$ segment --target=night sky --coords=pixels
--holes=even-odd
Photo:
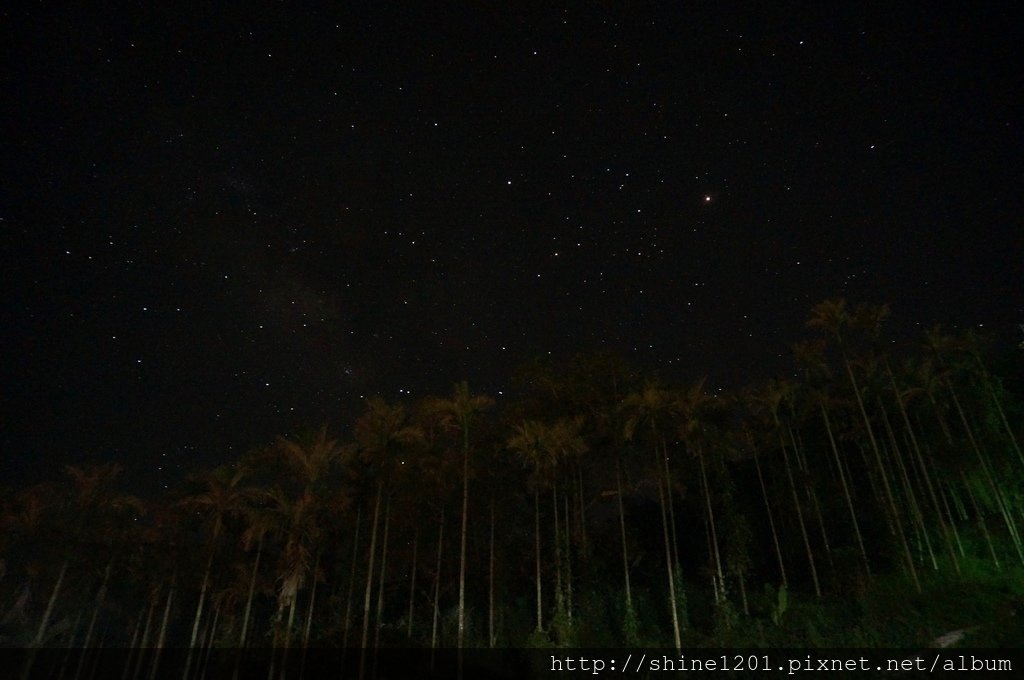
[[[803,337],[810,306],[830,296],[892,305],[894,335],[938,322],[962,328],[982,326],[1017,343],[1024,318],[1021,26],[1011,3],[928,4],[875,14],[827,3],[768,3],[770,14],[740,14],[703,4],[683,12],[596,4],[529,14],[472,3],[414,4],[330,13],[293,5],[230,12],[219,7],[103,13],[53,4],[4,10],[0,27],[3,183],[0,192],[0,479],[51,477],[58,463],[114,459],[153,485],[173,484],[189,469],[230,459],[278,435],[326,422],[340,432],[370,394],[411,401],[428,393],[446,394],[460,378],[501,401],[510,398],[515,366],[532,357],[611,349],[672,383],[704,376],[715,390],[794,371],[786,345]]]

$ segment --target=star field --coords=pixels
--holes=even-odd
[[[188,468],[301,426],[347,422],[371,393],[407,400],[447,390],[459,378],[500,399],[509,393],[514,367],[531,357],[610,349],[669,379],[708,375],[710,385],[727,387],[792,369],[786,345],[799,337],[809,307],[830,295],[892,304],[897,329],[935,323],[992,328],[1011,337],[1023,319],[1019,46],[1007,20],[1010,6],[861,14],[857,9],[773,7],[762,14],[551,9],[537,15],[472,7],[367,9],[326,13],[279,7],[243,12],[140,9],[124,15],[51,7],[5,12],[5,77],[3,357],[5,468],[30,476],[46,461],[112,456],[139,470]]]

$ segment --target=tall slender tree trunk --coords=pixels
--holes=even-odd
[[[369,550],[366,583],[364,593],[362,629],[358,675],[360,680],[364,678],[365,668],[365,654],[369,639],[370,611],[377,537],[380,503],[382,492],[382,482],[378,481],[375,498]]]
[[[536,595],[536,617],[537,621],[536,632],[543,633],[542,614],[542,593],[541,570],[541,552],[540,529],[539,496],[539,488],[534,488],[535,506],[535,573]]]
[[[89,672],[89,676],[88,680],[94,680],[96,676],[100,660],[102,656],[101,652],[105,646],[109,632],[109,623],[103,627],[102,632],[99,637],[99,642],[97,646],[97,652],[94,656]]]
[[[66,557],[63,562],[46,607],[35,636],[31,644],[32,648],[37,648],[41,646],[45,640],[47,631],[66,573],[70,561]]]
[[[382,541],[382,554],[376,607],[374,641],[371,677],[376,679],[378,655],[380,644],[380,634],[382,626],[384,595],[389,538],[390,502],[391,498],[389,493],[385,506],[385,517]]]
[[[954,442],[951,431],[942,410],[939,405],[930,387],[927,390],[927,394],[935,415],[948,445],[953,446]]]
[[[886,498],[892,515],[893,524],[904,553],[909,575],[917,593],[921,593],[922,589],[899,514],[881,455],[880,449],[870,422],[852,367],[840,342],[840,348],[844,363],[868,436],[871,445],[874,452]]]
[[[714,568],[714,549],[709,520],[705,507],[701,514],[701,519],[704,530],[705,546],[708,556],[708,565],[707,570],[711,583],[714,602],[716,606],[720,604],[720,592],[717,574]]]
[[[302,644],[302,653],[300,659],[300,666],[298,676],[300,680],[304,677],[304,673],[311,632],[311,628],[315,607],[319,567],[322,554],[318,548],[312,575],[312,579],[311,592]]]
[[[779,567],[782,585],[788,587],[788,582],[784,562],[769,496],[767,492],[762,470],[760,465],[758,452],[756,447],[754,447],[754,461],[759,483],[766,509],[767,516]]]
[[[990,552],[993,562],[997,569],[1001,570],[1001,565],[985,521],[984,516],[978,504],[964,471],[960,469],[959,474],[972,506],[977,521]]]
[[[488,644],[489,648],[493,648],[495,644],[494,622],[495,618],[494,586],[495,566],[495,502],[492,496],[490,503],[490,529],[489,564],[489,583],[488,606]]]
[[[104,605],[108,584],[114,560],[112,557],[108,562],[104,572],[104,576],[96,596],[94,607],[83,645],[85,649],[90,648],[97,618]],[[76,677],[81,669],[81,665],[76,672]]]
[[[137,645],[142,628],[142,624],[146,614],[146,608],[141,608],[139,613],[129,645],[127,650],[124,669],[121,675],[121,680],[127,680],[128,675],[134,661],[133,654],[137,649],[141,654],[142,645]]]
[[[556,614],[564,608],[564,596],[562,574],[561,535],[559,523],[560,512],[557,500],[557,481],[552,479],[552,498],[554,541],[555,587]]]
[[[797,467],[802,479],[806,497],[810,503],[812,511],[818,524],[829,565],[833,566],[832,552],[827,529],[821,509],[817,492],[811,482],[811,475],[807,459],[804,450],[802,438],[788,422],[787,429],[797,462]],[[791,415],[795,420],[796,415],[791,405]]]
[[[672,485],[672,476],[669,466],[667,444],[663,436],[660,440],[661,446],[661,462],[664,468],[665,480],[665,487],[668,507],[668,511],[673,565],[680,565],[678,546],[678,535],[674,510],[674,503]]]
[[[460,651],[458,657],[458,675],[461,680],[462,670],[462,656],[461,651],[464,645],[465,625],[465,593],[466,555],[468,520],[468,506],[469,442],[468,423],[463,423],[463,481],[461,529],[458,616],[457,647]]]
[[[815,593],[817,598],[821,599],[821,593],[816,564],[805,523],[788,453],[782,426],[777,414],[773,408],[773,416],[778,435],[786,472],[802,537],[807,555]]]
[[[71,628],[71,633],[66,643],[67,649],[62,658],[58,673],[58,679],[63,680],[65,671],[72,654],[72,650],[79,646],[77,643],[80,626],[85,610],[80,608],[75,617],[75,621]],[[89,650],[83,647],[79,650],[79,668],[80,668]]]
[[[622,550],[624,573],[625,595],[627,611],[632,612],[633,605],[631,594],[630,571],[627,541],[625,525],[623,499],[623,489],[621,475],[621,462],[617,456],[616,465],[617,500],[622,546]]]
[[[740,592],[742,608],[745,616],[750,616],[747,594],[746,591],[744,573],[741,571],[737,571],[736,574],[738,584]]]
[[[25,680],[30,677],[36,656],[36,650],[46,641],[46,634],[65,575],[70,561],[66,557],[63,562],[57,579],[55,583],[36,634],[30,645],[31,650],[25,658],[21,677]]]
[[[390,511],[390,494],[385,503],[385,513],[383,534],[382,541],[382,550],[379,580],[377,591],[377,596],[375,619],[374,646],[375,651],[379,646],[380,634],[382,622],[384,595],[389,539]]]
[[[698,442],[697,451],[705,499],[713,552],[712,556],[717,577],[717,584],[715,594],[715,600],[717,604],[724,595],[724,579],[714,514],[710,496],[710,491],[702,447]]]
[[[318,579],[317,578],[321,557],[321,553],[318,549],[314,565],[312,575],[311,592],[310,596],[303,636],[303,649],[308,648],[312,623],[315,607]]]
[[[261,534],[259,539],[251,577],[244,611],[242,627],[239,638],[239,649],[245,648],[248,629],[254,597],[260,562],[263,548],[264,536]]]
[[[663,533],[666,555],[666,564],[669,588],[669,603],[673,627],[674,642],[677,653],[681,651],[681,640],[676,598],[672,552],[669,534],[669,524],[667,515],[664,484],[659,479],[659,498],[662,517]]]
[[[937,480],[938,487],[937,492],[946,516],[947,521],[956,544],[958,552],[961,557],[966,557],[966,553],[960,538],[955,517],[949,504],[946,493],[943,489],[941,480]]]
[[[827,410],[824,404],[819,403],[826,430],[834,457],[844,496],[862,560],[866,575],[870,580],[871,574],[869,561],[860,528],[845,470],[834,436]]]
[[[221,521],[219,516],[215,522],[211,543],[210,553],[205,570],[193,623],[190,641],[183,674],[183,680],[187,680],[198,633],[208,587],[221,526]]]
[[[138,677],[141,670],[142,663],[146,655],[145,651],[148,647],[154,612],[155,614],[159,600],[159,588],[156,593],[152,595],[149,609],[143,631],[142,639],[139,645],[139,653],[136,659],[134,670],[132,673],[133,680]]]
[[[438,640],[439,608],[441,574],[444,532],[445,506],[442,505],[440,514],[438,538],[434,585],[431,642],[430,669],[434,672],[435,654]]]
[[[957,574],[961,573],[959,564],[953,544],[951,533],[931,480],[931,474],[925,462],[920,446],[900,392],[895,381],[895,376],[890,364],[886,360],[886,366],[892,390],[911,444],[911,449],[914,455],[913,461],[917,463],[917,467],[924,482],[925,488],[938,521],[950,559]]]
[[[418,527],[414,528],[413,547],[412,566],[410,572],[409,603],[407,621],[407,638],[411,639],[412,635],[414,612],[414,600],[417,570],[418,564]]]
[[[566,607],[568,623],[571,628],[573,623],[573,581],[572,566],[571,543],[571,533],[568,528],[570,524],[569,499],[569,492],[563,493],[563,501],[566,529],[564,533],[564,541],[566,580]]]
[[[79,659],[75,674],[75,679],[79,678],[86,658],[86,651],[90,649],[91,644],[97,618],[103,607],[110,575],[114,560],[111,558],[108,562],[104,572],[104,576],[96,596],[95,603],[85,638],[83,642],[83,651]]]
[[[913,520],[918,527],[923,542],[934,570],[938,570],[938,564],[924,518],[911,483],[889,418],[879,397],[876,402],[882,415],[883,424],[889,439],[895,463],[905,490],[906,497]]]
[[[991,377],[982,361],[980,354],[971,350],[971,354],[978,364],[986,390],[991,398],[996,408],[1009,440],[1021,464],[1024,465],[1024,453],[1023,453],[1012,428],[1009,423],[1007,417],[995,388]]]
[[[994,477],[992,470],[975,436],[956,392],[951,383],[947,378],[947,381],[956,409],[972,447],[977,457],[981,468],[991,490],[995,501],[1013,542],[1020,561],[1024,564],[1024,550],[1015,523],[1004,502],[1002,492]]]
[[[291,646],[290,642],[297,606],[298,590],[291,599],[289,607],[289,611],[284,633],[284,642],[281,654],[281,665],[280,676],[281,680],[286,680],[287,676],[287,669]]]
[[[203,652],[199,661],[202,665],[202,671],[200,675],[200,680],[204,680],[209,666],[209,660],[216,637],[217,625],[220,619],[221,605],[222,604],[218,603],[214,606],[213,617],[209,625],[208,634],[204,634],[205,642],[202,648]]]
[[[155,652],[151,668],[150,676],[150,680],[154,680],[157,676],[161,654],[165,644],[167,630],[172,603],[176,589],[176,572],[172,578],[166,602]]]
[[[431,650],[437,648],[437,637],[439,617],[439,607],[440,585],[443,549],[444,527],[445,508],[442,504],[439,523],[438,540],[435,574],[431,644]],[[433,654],[432,652],[431,661],[433,666]]]
[[[348,646],[348,640],[351,618],[351,607],[353,599],[358,552],[358,543],[361,521],[361,513],[362,507],[360,506],[357,511],[353,543],[352,561],[350,568],[350,577],[347,592],[343,628],[343,638],[342,642],[343,652]]]
[[[584,498],[584,484],[582,466],[577,462],[578,493],[580,525],[580,552],[585,555],[588,554],[588,541],[586,515],[586,506]]]

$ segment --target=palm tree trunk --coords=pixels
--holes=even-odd
[[[669,526],[666,508],[664,485],[660,479],[658,483],[663,530],[663,536],[666,554],[666,564],[669,588],[669,602],[672,620],[675,646],[677,653],[681,651],[681,640],[676,598],[674,576],[673,561],[669,533]]]
[[[578,462],[576,466],[577,471],[578,483],[579,516],[580,520],[580,552],[586,556],[588,549],[587,522],[586,521],[586,509],[584,497],[584,487],[582,467]]]
[[[892,516],[892,520],[904,553],[908,570],[917,593],[922,593],[921,586],[899,514],[895,502],[882,459],[880,450],[868,417],[865,406],[850,363],[840,343],[841,352],[847,372],[868,436],[871,445],[874,451],[885,494]]]
[[[70,635],[66,643],[67,649],[62,658],[58,673],[58,679],[63,680],[65,670],[72,654],[71,650],[76,648],[77,644],[76,645],[81,622],[84,614],[84,609],[79,609],[75,617],[75,621],[70,630]],[[83,647],[78,654],[79,660],[78,669],[82,667],[89,650]],[[78,671],[76,671],[76,679]]]
[[[803,445],[802,437],[792,426],[787,423],[787,429],[797,462],[797,466],[802,478],[806,497],[810,503],[814,515],[818,524],[829,565],[834,566],[828,533],[821,508],[817,492],[811,481],[811,476]],[[795,412],[790,415],[795,418]]]
[[[36,634],[30,646],[36,648],[41,646],[45,639],[50,620],[69,564],[69,560],[66,557],[63,562],[56,582],[55,583]]]
[[[159,596],[159,590],[151,596],[149,611],[146,617],[146,622],[143,631],[142,639],[138,647],[139,651],[138,657],[136,658],[134,671],[132,673],[133,680],[138,677],[148,644],[151,631],[152,620],[158,604]]]
[[[139,613],[132,637],[127,650],[124,669],[121,675],[121,680],[126,680],[131,668],[133,660],[133,654],[137,649],[141,653],[142,645],[136,646],[142,629],[142,624],[146,614],[146,608],[141,608]]]
[[[970,352],[975,359],[980,370],[985,387],[995,406],[1010,442],[1017,455],[1019,461],[1024,465],[1024,454],[1008,421],[1007,417],[997,393],[992,384],[992,379],[983,362],[980,355],[974,351]]]
[[[936,417],[948,445],[953,446],[954,442],[951,431],[944,415],[931,389],[927,389],[927,393]]]
[[[411,639],[412,635],[414,608],[414,599],[418,560],[418,526],[414,530],[412,565],[410,573],[409,604],[407,622],[407,638]]]
[[[465,587],[467,532],[468,528],[468,474],[469,440],[468,425],[464,423],[462,428],[464,441],[462,507],[460,550],[460,563],[459,586],[457,647],[460,651],[464,645],[465,623]],[[460,652],[458,673],[460,680],[462,673],[461,661],[462,657]]]
[[[492,496],[490,504],[490,529],[489,564],[489,582],[488,605],[488,644],[489,648],[493,648],[495,644],[494,621],[495,608],[494,599],[495,548],[495,502]]]
[[[313,569],[312,575],[311,592],[306,621],[303,636],[303,649],[308,648],[309,641],[311,633],[311,628],[315,607],[318,577],[317,576],[322,555],[318,549]]]
[[[1001,565],[981,510],[976,500],[973,492],[962,468],[959,472],[962,482],[967,493],[981,531],[988,547],[993,561],[997,569],[1001,569]]]
[[[209,666],[209,660],[216,637],[216,632],[221,610],[221,604],[219,603],[214,607],[213,618],[209,625],[209,631],[205,638],[205,652],[202,656],[200,662],[202,665],[202,672],[200,675],[200,680],[204,680]]]
[[[350,628],[351,614],[351,608],[353,597],[356,574],[356,569],[358,553],[358,541],[360,529],[361,511],[361,505],[357,510],[356,523],[353,541],[353,548],[349,582],[347,594],[343,628],[343,638],[342,642],[343,652],[348,646],[348,637]]]
[[[567,618],[571,628],[573,619],[573,584],[572,565],[571,546],[570,542],[571,538],[571,533],[568,527],[570,526],[569,497],[569,492],[563,493],[563,501],[566,530],[564,533],[564,544],[566,576],[566,598]]]
[[[362,629],[362,635],[360,648],[359,671],[359,679],[364,678],[365,653],[369,639],[370,610],[376,548],[380,503],[382,492],[382,482],[378,481],[374,505],[374,512],[371,531],[371,539],[369,549],[367,574],[364,595]]]
[[[960,557],[966,557],[965,550],[961,541],[957,527],[956,520],[948,501],[945,490],[943,490],[941,480],[937,480],[938,488],[937,493],[945,513],[947,521],[956,544]]]
[[[713,509],[710,497],[710,492],[703,453],[701,446],[698,442],[697,447],[702,482],[706,504],[706,508],[713,550],[712,556],[717,576],[717,586],[714,594],[716,603],[724,596],[724,576],[722,567],[716,527]]]
[[[909,460],[905,464],[908,469],[908,475],[912,475],[911,484],[916,489],[917,503],[924,522],[932,514],[938,523],[942,537],[942,543],[949,553],[951,557],[955,557],[951,541],[944,517],[934,495],[930,494],[931,484],[928,474],[927,469],[922,470],[923,463],[919,464],[920,459],[919,452],[915,447],[914,439],[904,429],[902,433],[904,450],[909,454]],[[940,548],[937,544],[935,547],[937,560]]]
[[[632,604],[629,561],[624,515],[624,510],[622,497],[623,491],[621,475],[621,460],[616,456],[617,505],[620,523],[620,527],[624,573],[625,595],[627,611],[632,611]]]
[[[557,481],[552,480],[553,527],[554,529],[554,553],[555,573],[556,577],[555,586],[556,613],[561,611],[564,606],[564,596],[562,576],[561,535],[559,523],[560,512],[557,500]]]
[[[701,519],[704,530],[705,546],[708,557],[708,564],[707,569],[708,575],[711,580],[712,592],[716,607],[720,602],[720,590],[716,572],[714,568],[714,549],[710,525],[706,508],[704,508],[701,515]],[[701,495],[704,495],[702,490]]]
[[[176,589],[176,573],[172,578],[167,598],[156,649],[151,668],[150,680],[156,680],[161,653],[166,641],[166,636],[170,613],[172,603]]]
[[[808,560],[816,597],[821,599],[821,593],[816,564],[810,543],[796,486],[781,424],[777,414],[773,411],[774,422],[777,430],[785,468],[798,521]]]
[[[535,502],[535,558],[536,610],[537,623],[536,632],[543,633],[542,616],[542,593],[541,570],[541,553],[540,530],[539,497],[539,489],[535,488],[534,492]]]
[[[189,650],[186,656],[185,668],[183,674],[183,680],[187,680],[198,632],[211,572],[221,525],[219,516],[215,522],[213,534],[211,541],[210,553],[205,570],[193,624],[189,646]]]
[[[384,528],[382,540],[382,553],[375,618],[375,627],[371,678],[376,678],[378,654],[382,624],[383,609],[389,536],[390,514],[390,502],[391,498],[389,493],[385,506],[385,513]]]
[[[377,597],[375,619],[374,646],[375,654],[374,658],[376,661],[376,650],[379,646],[380,632],[382,625],[382,620],[388,548],[389,536],[390,514],[390,493],[385,503],[385,513],[383,534],[382,541],[382,550],[379,580],[377,591]]]
[[[1024,564],[1024,550],[1014,521],[1004,504],[1002,491],[996,482],[990,466],[976,439],[957,394],[951,383],[947,378],[948,385],[959,416],[972,447],[979,461],[980,466],[993,493],[993,497],[1004,520],[1020,560]]]
[[[30,677],[36,656],[36,651],[46,639],[46,633],[49,627],[49,621],[51,617],[70,561],[66,557],[63,562],[56,582],[52,591],[35,637],[30,644],[30,651],[26,656],[22,667],[21,678],[26,679]]]
[[[672,549],[672,559],[674,565],[679,565],[678,536],[674,511],[674,502],[672,488],[672,476],[669,467],[667,447],[664,437],[661,437],[662,462],[664,469],[666,494],[668,506],[668,512],[670,527],[670,533]]]
[[[902,481],[912,517],[918,527],[934,571],[938,569],[938,564],[920,506],[912,486],[889,418],[879,397],[876,402],[882,415],[883,424],[889,439],[894,459]]]
[[[745,616],[749,616],[750,615],[747,595],[745,585],[744,573],[741,571],[737,571],[736,575],[739,587],[743,611]]]
[[[285,627],[284,635],[285,639],[281,653],[281,667],[280,676],[281,680],[286,680],[287,676],[287,668],[289,656],[291,648],[291,633],[294,625],[294,621],[297,608],[298,591],[297,590],[291,599],[289,606],[289,612]]]
[[[754,458],[755,466],[766,509],[766,513],[768,520],[779,567],[782,585],[788,587],[788,582],[776,526],[774,521],[772,509],[769,497],[767,493],[762,471],[759,461],[759,455],[756,447],[754,447]]]
[[[944,541],[952,563],[957,574],[961,574],[960,567],[951,538],[951,533],[946,521],[931,480],[931,475],[925,462],[914,429],[900,393],[896,384],[894,374],[888,360],[886,366],[890,380],[890,385],[902,417],[914,456],[913,460],[917,465],[936,516],[939,522]]]
[[[870,580],[871,574],[870,566],[859,525],[844,467],[834,436],[827,410],[823,403],[819,403],[830,444],[834,457],[851,521],[862,559],[865,572]]]
[[[431,650],[435,649],[437,645],[437,637],[439,613],[440,577],[442,564],[445,508],[442,504],[439,523],[438,543],[435,574],[431,644]],[[433,665],[433,653],[430,659]]]
[[[967,521],[970,517],[967,508],[953,483],[949,482],[947,485],[947,491],[949,494],[957,515],[961,521]]]
[[[258,543],[257,551],[254,562],[252,575],[250,581],[246,604],[244,611],[242,628],[239,639],[239,649],[245,648],[246,639],[251,612],[258,572],[263,546],[264,537],[261,533]]]
[[[76,680],[80,676],[86,656],[86,652],[90,647],[98,615],[103,607],[109,578],[113,564],[113,557],[108,562],[104,572],[104,576],[96,596],[96,600],[90,620],[85,639],[83,642],[83,652],[79,659],[79,663],[76,669],[75,676]]]
[[[308,607],[306,624],[303,638],[302,651],[298,676],[300,680],[304,677],[308,647],[311,634],[311,626],[315,607],[319,566],[321,560],[322,554],[318,548],[317,555],[312,573],[312,582],[310,599]]]
[[[439,614],[439,603],[444,531],[444,525],[445,509],[442,504],[440,516],[435,576],[433,606],[432,630],[431,637],[431,652],[430,661],[431,673],[434,669],[435,651],[437,645]]]
[[[104,572],[104,576],[99,589],[97,592],[95,604],[87,631],[83,646],[86,650],[90,647],[98,615],[104,604],[107,588],[114,560],[111,558],[108,562]],[[80,666],[76,673],[76,678],[81,669]]]
[[[99,642],[97,646],[97,652],[94,656],[89,673],[89,680],[93,680],[95,678],[102,655],[102,651],[105,646],[109,632],[109,623],[103,627],[102,632],[99,637]]]

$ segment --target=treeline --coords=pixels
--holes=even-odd
[[[811,309],[807,340],[792,346],[800,380],[773,380],[729,393],[709,394],[701,380],[678,388],[645,378],[613,355],[582,355],[563,365],[531,363],[518,376],[522,398],[496,413],[493,400],[460,382],[449,395],[402,405],[374,397],[345,434],[316,430],[281,438],[222,466],[192,476],[165,498],[144,500],[119,491],[117,465],[67,466],[60,480],[4,493],[1,536],[0,641],[7,647],[130,647],[150,656],[163,647],[188,648],[191,665],[209,648],[344,647],[357,654],[380,647],[666,646],[725,643],[805,643],[808,632],[779,637],[797,603],[827,602],[848,628],[865,613],[843,608],[881,587],[907,599],[938,584],[969,582],[980,574],[1009,573],[1024,566],[1024,456],[1020,450],[1022,405],[989,370],[977,337],[929,331],[917,347],[896,347],[883,333],[888,308],[829,300]]]

